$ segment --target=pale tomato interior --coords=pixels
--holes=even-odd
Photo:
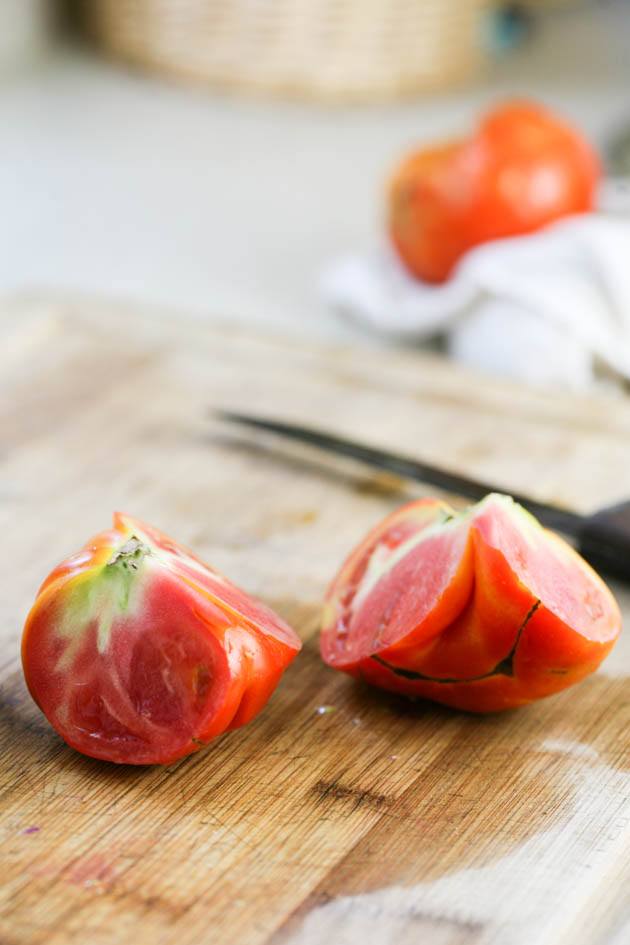
[[[333,663],[345,664],[354,662],[391,645],[420,625],[444,598],[461,565],[468,539],[468,524],[454,520],[439,526],[445,519],[443,506],[438,506],[432,519],[417,523],[411,532],[397,524],[396,528],[405,535],[406,539],[392,549],[385,529],[382,539],[372,550],[369,561],[357,560],[356,573],[346,593],[332,585],[331,596],[337,595],[343,610],[343,617],[335,619],[323,629],[321,643],[323,659]],[[470,581],[464,576],[464,587],[457,586],[457,610],[470,595]],[[448,619],[454,616],[447,606]],[[439,628],[432,628],[432,632],[439,632]]]

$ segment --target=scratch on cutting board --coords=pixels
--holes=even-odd
[[[395,799],[384,794],[371,790],[345,785],[336,780],[330,781],[320,780],[312,787],[312,794],[320,801],[352,801],[352,809],[356,810],[362,807],[366,807],[375,810],[381,810],[392,806]]]

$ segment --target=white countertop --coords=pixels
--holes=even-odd
[[[458,130],[486,103],[511,93],[539,97],[578,121],[600,144],[630,113],[630,5],[619,0],[578,11],[553,13],[533,43],[508,58],[474,88],[389,107],[330,109],[229,98],[131,73],[81,51],[55,53],[34,70],[0,80],[0,205],[2,209],[2,245],[0,255],[0,297],[41,288],[103,294],[194,312],[201,316],[239,319],[326,338],[344,339],[354,333],[324,310],[317,296],[317,277],[323,265],[341,251],[368,246],[378,237],[381,187],[392,162],[412,144]]]

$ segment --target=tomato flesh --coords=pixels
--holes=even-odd
[[[137,764],[166,763],[190,753],[219,733],[246,723],[264,706],[283,672],[302,645],[292,630],[277,616],[155,529],[127,516],[116,515],[113,529],[98,536],[82,551],[55,569],[43,585],[25,626],[22,650],[25,675],[31,693],[53,726],[71,746],[86,754],[116,762]]]

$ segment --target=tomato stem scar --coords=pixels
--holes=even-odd
[[[149,546],[140,541],[136,536],[132,536],[118,549],[107,563],[107,567],[111,567],[119,564],[123,567],[137,570],[141,559],[147,555],[151,554],[151,550]]]

